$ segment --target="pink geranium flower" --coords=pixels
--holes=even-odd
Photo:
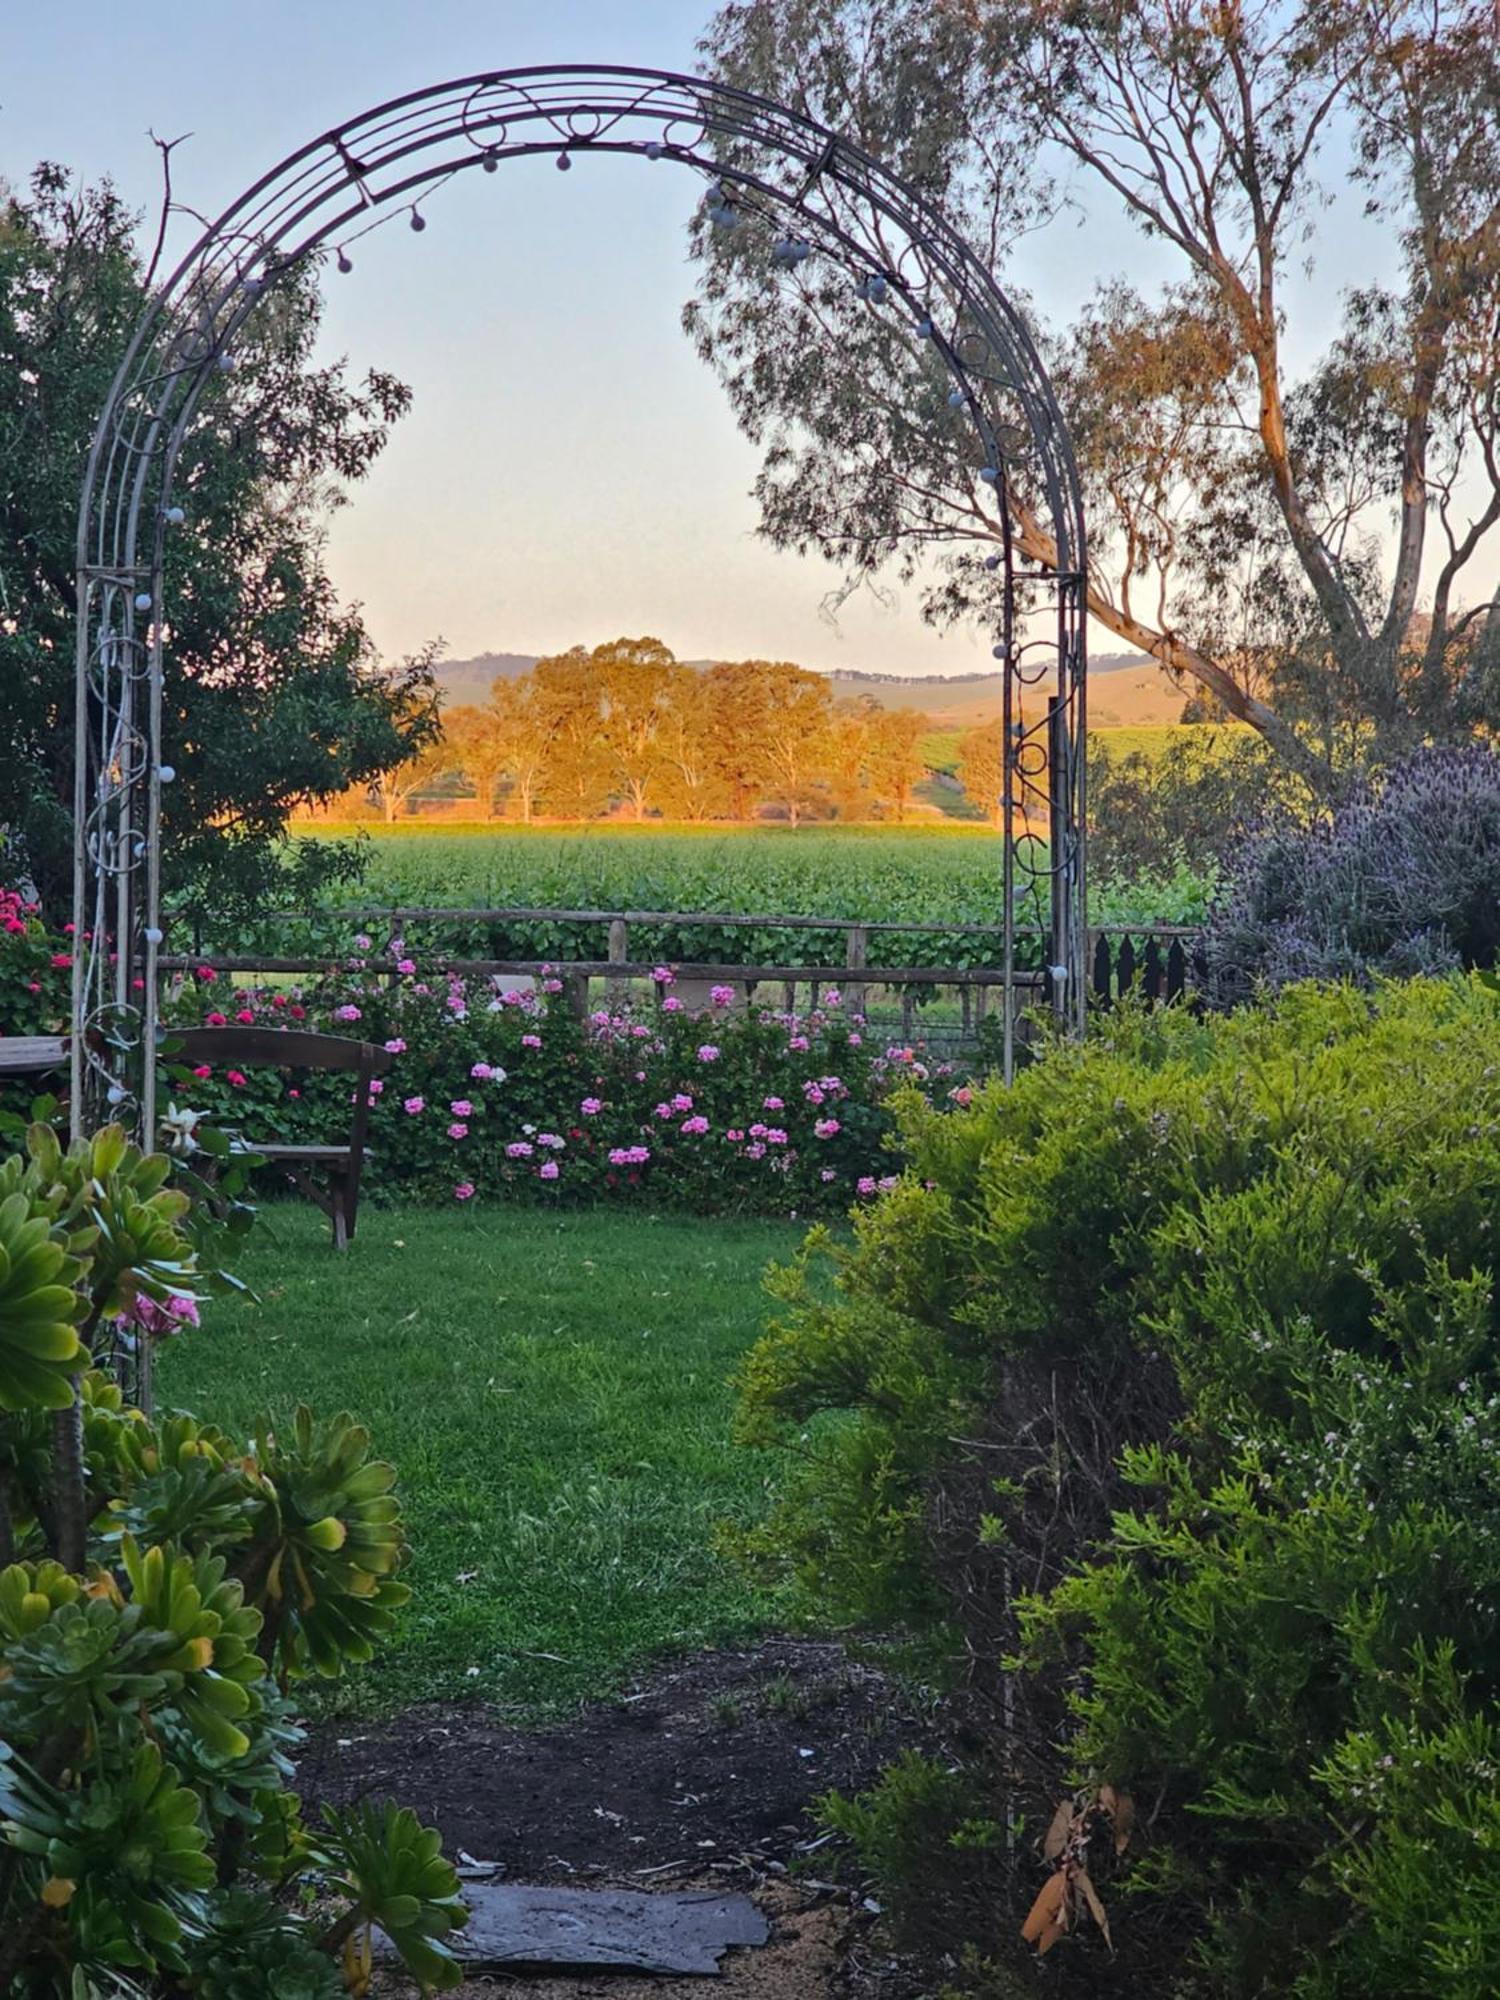
[[[597,1115],[603,1110],[603,1103],[601,1099],[592,1096],[584,1098],[581,1102],[580,1107],[581,1115],[592,1117]]]
[[[453,1193],[456,1200],[463,1201],[472,1198],[475,1192],[475,1185],[467,1180],[454,1185]]]
[[[539,1177],[545,1180],[555,1180],[559,1177],[560,1169],[557,1161],[547,1160],[538,1169]]]
[[[412,1116],[420,1115],[425,1108],[425,1100],[422,1096],[418,1095],[404,1100],[403,1108],[407,1115]]]
[[[451,1102],[449,1107],[452,1115],[457,1118],[466,1119],[472,1115],[473,1109],[472,1103],[466,1099],[461,1098]]]
[[[465,1138],[468,1133],[468,1125],[460,1121],[453,1121],[447,1128],[447,1136],[457,1141]]]

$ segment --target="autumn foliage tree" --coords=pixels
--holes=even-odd
[[[461,774],[490,818],[502,793],[513,817],[528,822],[539,809],[559,818],[589,819],[617,809],[640,821],[650,814],[691,820],[750,819],[766,807],[795,824],[808,817],[854,820],[905,816],[926,769],[922,745],[928,719],[914,709],[884,710],[871,697],[835,701],[829,680],[789,662],[743,661],[696,668],[678,661],[659,639],[617,639],[589,650],[579,646],[543,659],[521,678],[497,678],[488,703],[457,706],[443,717],[441,739],[389,775],[376,792],[390,819],[447,779]]]

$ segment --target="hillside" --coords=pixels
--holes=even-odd
[[[940,732],[960,731],[1000,717],[1001,676],[990,672],[951,676],[907,676],[838,669],[829,674],[836,696],[873,699],[879,706],[919,708]],[[1156,726],[1177,722],[1184,698],[1159,669],[1137,654],[1102,654],[1089,661],[1091,725],[1098,728]],[[440,661],[434,669],[447,706],[484,703],[496,678],[517,679],[529,671],[538,656],[493,651],[469,659]],[[705,660],[684,662],[701,669],[714,663]]]

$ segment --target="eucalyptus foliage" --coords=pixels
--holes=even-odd
[[[1345,768],[1495,723],[1500,635],[1486,557],[1499,523],[1500,57],[1486,0],[1297,0],[1193,8],[1168,0],[725,0],[701,44],[706,66],[723,81],[790,102],[892,166],[953,221],[1030,312],[1076,447],[1091,522],[1090,614],[1228,714],[1252,724],[1307,785],[1332,794]],[[966,413],[948,407],[946,373],[895,284],[879,306],[817,258],[777,275],[761,225],[719,230],[699,224],[700,282],[686,324],[760,452],[761,530],[779,546],[818,550],[841,568],[845,589],[911,583],[933,620],[996,616],[996,584],[981,560],[1000,532]],[[1070,325],[1045,326],[1026,291],[1036,231],[1069,231],[1078,209],[1118,237]],[[1357,225],[1354,204],[1393,251],[1388,267],[1330,301],[1312,287],[1332,231]],[[1044,570],[1057,558],[1023,453],[1006,471],[1018,550]],[[876,272],[900,267],[888,224],[829,190],[843,223]],[[1131,268],[1130,242],[1145,238],[1161,277],[1148,285]]]

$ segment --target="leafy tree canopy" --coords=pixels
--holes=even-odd
[[[245,329],[238,368],[211,385],[180,460],[176,491],[187,519],[171,536],[165,585],[166,755],[178,775],[164,796],[163,890],[177,909],[256,903],[282,869],[305,878],[311,864],[287,862],[283,830],[290,811],[391,766],[421,747],[436,721],[426,661],[382,670],[357,608],[341,604],[325,568],[323,520],[374,461],[411,398],[404,384],[377,370],[354,384],[343,362],[321,367],[312,360],[322,307],[311,275],[276,289]],[[149,284],[133,216],[107,184],[80,190],[61,167],[45,165],[0,204],[0,726],[7,780],[0,809],[43,895],[60,904],[71,879],[75,541],[78,491],[93,428]],[[317,844],[316,866],[349,871],[355,856]]]
[[[733,0],[719,8],[701,47],[707,68],[727,82],[786,98],[885,160],[946,211],[997,270],[1025,271],[1025,237],[1078,203],[1133,223],[1176,268],[1152,296],[1107,270],[1071,326],[1037,330],[1078,448],[1091,522],[1090,611],[1099,622],[1263,735],[1302,780],[1327,797],[1353,765],[1386,763],[1423,741],[1460,739],[1500,721],[1500,622],[1490,601],[1500,494],[1500,52],[1488,0],[1237,0],[1206,8],[1162,0]],[[768,538],[840,563],[850,589],[888,572],[923,582],[927,615],[942,623],[996,608],[982,558],[999,531],[961,413],[947,411],[943,373],[892,294],[879,309],[819,260],[773,275],[758,225],[699,233],[700,283],[685,322],[764,457],[757,491]],[[1321,329],[1301,326],[1293,273],[1316,266],[1332,182],[1345,179],[1397,252],[1392,279],[1351,288]],[[1008,489],[1022,555],[1046,568],[1056,554],[1020,471]],[[849,209],[841,217],[880,269],[892,261],[886,223]]]

